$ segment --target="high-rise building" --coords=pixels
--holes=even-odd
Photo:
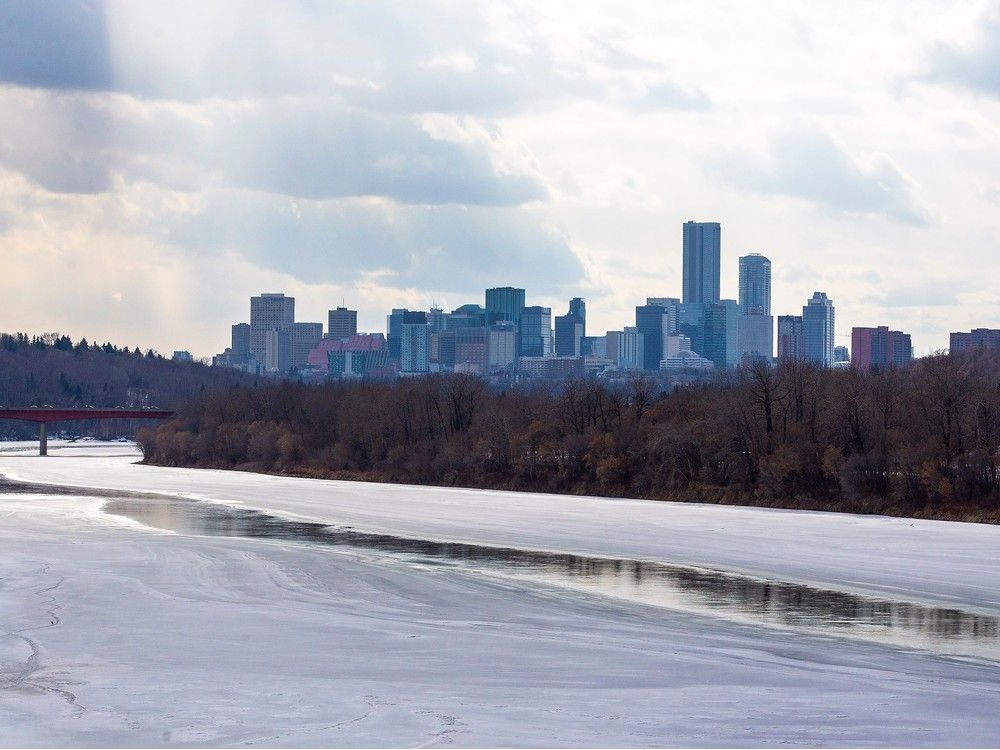
[[[231,356],[234,362],[240,364],[244,364],[248,361],[251,351],[251,328],[249,324],[245,323],[237,323],[232,326],[231,333]]]
[[[512,371],[516,363],[517,353],[517,328],[513,324],[503,323],[492,326],[488,329],[489,335],[488,367],[490,372],[495,373]]]
[[[757,252],[739,258],[739,303],[744,315],[756,314],[771,315],[771,263],[769,259]]]
[[[777,353],[779,361],[799,361],[804,360],[803,316],[784,315],[778,317],[778,338]]]
[[[654,303],[635,307],[635,327],[644,337],[643,353],[644,357],[644,370],[658,370],[662,358],[664,337],[670,334],[670,317],[666,307]]]
[[[618,363],[621,340],[623,333],[622,331],[607,331],[605,335],[606,344],[605,345],[605,356],[614,363]]]
[[[521,311],[525,306],[525,289],[511,287],[488,288],[485,293],[487,324],[491,325],[496,323],[505,322],[519,323]]]
[[[432,305],[427,314],[427,323],[432,334],[445,329],[447,326],[448,314],[444,313],[442,309]]]
[[[995,351],[1000,351],[1000,329],[979,328],[966,332],[951,332],[950,337],[950,344],[949,351],[953,353],[978,349],[991,349]]]
[[[479,374],[484,374],[488,373],[489,357],[489,334],[488,329],[481,327],[454,330],[455,342],[455,361],[454,368],[456,372],[467,372]]]
[[[773,352],[774,318],[770,315],[759,313],[755,314],[742,314],[739,319],[739,354],[741,359],[745,357],[761,359],[769,361],[773,358]]]
[[[476,304],[465,304],[455,309],[447,316],[445,328],[452,329],[478,327],[485,327],[487,324],[487,313],[483,306]]]
[[[569,315],[575,316],[581,323],[583,327],[582,336],[586,336],[586,304],[584,298],[575,297],[570,300],[569,305]]]
[[[721,256],[721,228],[719,223],[687,221],[683,226],[683,303],[711,303],[718,302],[720,298]]]
[[[430,368],[430,330],[426,320],[426,313],[421,311],[405,311],[402,315],[399,323],[400,335],[400,371],[407,373],[421,373],[428,372]]]
[[[678,307],[676,334],[687,336],[691,341],[691,350],[699,354],[704,354],[705,337],[704,332],[704,323],[706,303],[694,302],[696,303],[683,303]]]
[[[874,368],[899,367],[912,361],[912,345],[910,335],[897,331],[890,331],[886,325],[878,327],[853,327],[852,332],[852,340],[851,349],[852,353],[851,366],[863,370]]]
[[[646,336],[636,327],[625,327],[618,339],[617,365],[622,369],[631,370],[638,370],[645,369],[646,356],[644,350]]]
[[[519,313],[519,356],[528,357],[543,357],[552,355],[551,308],[536,306],[530,306],[522,309]]]
[[[562,316],[556,316],[555,323],[554,349],[556,356],[567,356],[574,357],[581,356],[581,342],[585,334],[585,304],[582,298],[573,298],[569,304],[569,310],[567,314]]]
[[[269,331],[281,331],[289,329],[294,321],[295,301],[293,297],[287,297],[282,293],[265,293],[251,298],[250,321],[250,353],[258,362],[265,363],[266,339]]]
[[[270,328],[264,332],[264,350],[261,360],[265,372],[287,374],[292,368],[292,339],[291,328],[286,327],[281,329]]]
[[[387,341],[389,358],[398,362],[401,360],[401,335],[403,318],[409,311],[404,308],[393,308],[387,318]]]
[[[681,303],[678,298],[666,297],[647,297],[646,301],[646,305],[658,305],[665,309],[668,316],[667,335],[676,335],[678,332],[678,328],[680,317],[680,307]]]
[[[301,322],[294,322],[290,328],[291,342],[290,365],[292,369],[299,370],[307,365],[310,351],[323,339],[323,323]]]
[[[740,306],[736,300],[720,300],[719,302],[706,305],[704,323],[704,351],[700,353],[718,368],[735,366],[740,362],[739,340]]]
[[[336,309],[328,311],[328,337],[335,339],[343,339],[357,334],[357,311],[338,306]]]
[[[804,359],[821,367],[832,367],[835,329],[835,310],[832,302],[824,292],[816,292],[803,308],[802,320],[804,349],[803,351]]]

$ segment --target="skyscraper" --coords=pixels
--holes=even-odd
[[[323,337],[323,324],[316,322],[294,322],[291,327],[291,349],[290,364],[293,369],[300,370],[307,365],[309,352],[320,343]]]
[[[542,357],[551,356],[552,350],[551,308],[536,306],[522,308],[519,317],[519,356],[528,357]]]
[[[803,322],[802,316],[786,315],[778,317],[778,338],[777,353],[779,361],[798,361],[804,359]]]
[[[1000,352],[1000,329],[977,328],[967,332],[951,332],[950,337],[950,345],[949,349],[951,353],[981,349],[992,349]]]
[[[251,299],[250,322],[250,353],[259,363],[264,363],[267,346],[267,335],[269,331],[283,331],[289,329],[294,322],[295,301],[293,297],[287,297],[282,293],[264,293]],[[276,362],[278,358],[272,354],[272,362]]]
[[[700,353],[717,367],[735,367],[739,362],[740,357],[739,346],[739,329],[740,307],[736,300],[721,300],[716,303],[706,305],[704,323],[704,351]]]
[[[235,363],[241,364],[245,364],[250,357],[251,345],[251,329],[249,324],[245,323],[237,323],[232,326],[231,347],[232,357]]]
[[[519,323],[521,311],[524,307],[525,299],[525,289],[510,287],[487,288],[485,294],[487,325],[503,322]]]
[[[803,308],[802,323],[803,329],[804,359],[822,367],[833,367],[833,358],[835,321],[835,313],[833,304],[826,294],[821,292],[816,292]]]
[[[721,248],[721,228],[719,223],[687,221],[683,226],[683,303],[711,303],[718,302],[720,298]]]
[[[585,304],[582,298],[573,298],[569,304],[568,314],[555,317],[555,336],[554,347],[556,356],[581,356],[581,342],[585,334]]]
[[[357,334],[357,311],[338,306],[336,309],[328,311],[328,336],[333,339],[343,339]]]
[[[771,263],[769,259],[758,253],[753,253],[739,258],[739,304],[745,314],[756,314],[771,315]]]
[[[586,303],[583,298],[575,297],[570,300],[569,305],[569,314],[574,316],[580,321],[583,326],[582,336],[586,336]]]
[[[428,372],[430,361],[430,330],[426,320],[426,313],[421,311],[406,311],[401,314],[399,325],[400,333],[400,371],[410,373]]]
[[[658,371],[662,357],[664,338],[670,334],[670,315],[666,306],[655,304],[648,304],[635,307],[635,327],[644,337],[643,351],[644,361],[644,369]]]

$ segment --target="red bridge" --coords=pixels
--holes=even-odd
[[[86,407],[57,408],[47,406],[43,407],[11,408],[0,408],[0,419],[5,419],[35,422],[39,423],[39,455],[47,455],[47,425],[52,422],[100,419],[143,419],[164,420],[174,415],[172,411],[153,409],[98,408]]]

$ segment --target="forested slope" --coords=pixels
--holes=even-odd
[[[207,391],[227,390],[235,386],[254,387],[255,379],[233,370],[208,367],[200,363],[173,361],[150,351],[117,347],[109,343],[101,345],[91,344],[84,339],[75,343],[67,337],[54,334],[32,337],[22,334],[0,334],[0,406],[74,406],[113,407],[117,406],[175,408]],[[0,437],[27,437],[35,434],[36,428],[29,424],[0,420]],[[71,423],[75,433],[106,432],[109,426],[92,423]],[[132,425],[119,423],[127,434]]]
[[[743,368],[720,380],[660,394],[641,376],[617,388],[592,380],[575,380],[550,389],[492,391],[476,377],[456,375],[378,383],[311,385],[288,383],[203,395],[181,410],[176,419],[138,435],[148,463],[231,468],[315,476],[863,512],[1000,522],[1000,363],[994,356],[934,356],[920,359],[907,368],[870,372],[822,370],[800,363]]]

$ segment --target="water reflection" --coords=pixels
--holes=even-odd
[[[466,569],[538,580],[576,590],[623,598],[632,601],[749,622],[825,632],[960,655],[1000,659],[1000,618],[957,610],[867,597],[801,585],[677,565],[635,560],[613,559],[452,542],[439,542],[372,533],[273,516],[257,511],[149,494],[143,498],[111,498],[103,510],[155,527],[185,534],[253,538],[312,543],[374,551],[407,557],[424,563],[453,564]]]

